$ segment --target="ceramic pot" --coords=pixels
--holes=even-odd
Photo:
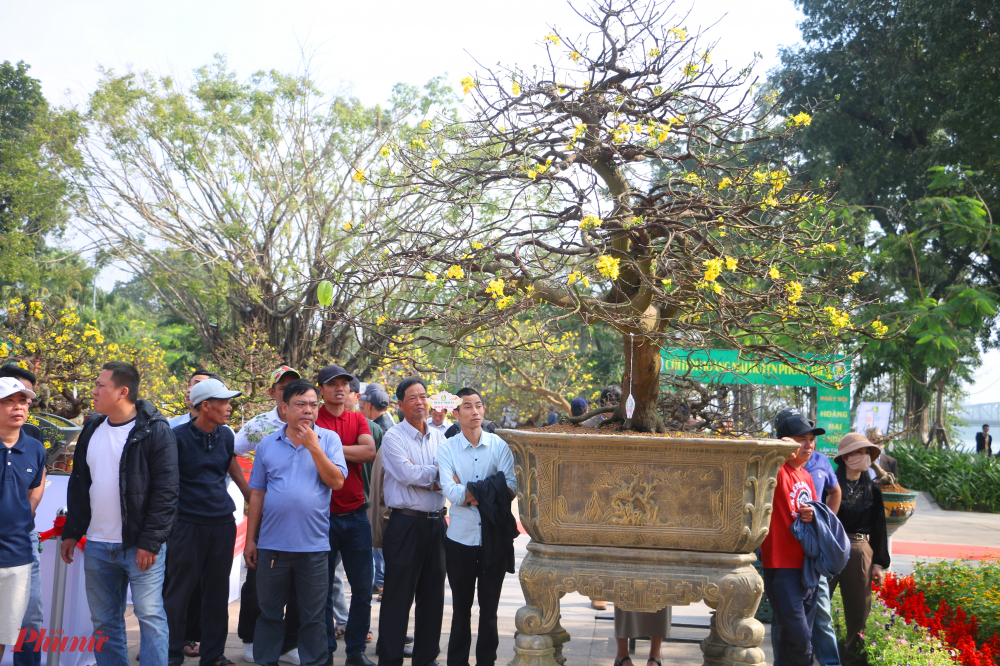
[[[883,491],[883,502],[886,519],[887,532],[888,536],[891,536],[915,513],[917,492],[887,492]]]

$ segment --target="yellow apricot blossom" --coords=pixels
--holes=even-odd
[[[452,279],[460,280],[464,278],[464,271],[461,266],[454,265],[449,268],[445,276]]]
[[[866,271],[859,271],[852,273],[848,276],[851,282],[856,284],[867,274]]]
[[[619,277],[620,270],[619,266],[620,262],[619,258],[613,257],[606,255],[601,255],[598,259],[596,266],[599,273],[605,277],[615,280]]]
[[[772,266],[769,270],[768,274],[772,280],[776,280],[782,278],[779,270],[776,266]]]
[[[726,267],[727,271],[735,271],[738,265],[738,259],[730,257],[725,257]]]
[[[686,31],[679,27],[674,27],[667,31],[667,35],[672,37],[679,41],[684,41],[686,38]]]
[[[543,38],[543,42],[552,44],[554,46],[558,46],[561,40],[557,35],[553,33],[549,33]]]
[[[797,281],[791,281],[785,285],[785,289],[788,301],[793,304],[797,303],[801,299],[803,291],[803,285]]]
[[[810,126],[812,118],[808,113],[802,112],[789,118],[789,123],[795,126]]]
[[[360,169],[357,169],[353,177],[354,181],[359,183],[363,183],[366,181],[366,177],[364,171]]]
[[[512,82],[512,94],[515,95],[520,95],[521,91],[521,87],[519,83],[515,80],[513,81]]]
[[[490,281],[486,290],[488,294],[492,295],[496,300],[504,296],[505,283],[503,278],[497,278]]]
[[[463,94],[468,94],[477,86],[477,82],[473,80],[471,76],[468,76],[460,80],[460,84],[463,89]]]
[[[433,284],[437,282],[438,276],[433,273],[429,272],[425,272],[424,277],[427,282]]]
[[[879,320],[874,320],[871,325],[874,331],[875,337],[881,338],[885,336],[889,329]]]
[[[723,260],[718,257],[706,260],[702,263],[705,268],[704,279],[707,282],[711,282],[717,279],[721,273],[723,268]]]
[[[580,228],[585,230],[597,228],[602,226],[603,220],[594,215],[586,215],[580,223]]]

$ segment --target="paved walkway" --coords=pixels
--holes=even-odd
[[[918,497],[917,512],[893,537],[893,571],[909,573],[920,556],[956,557],[962,554],[1000,553],[1000,515],[943,511],[924,493]],[[612,611],[598,612],[590,608],[590,600],[573,592],[562,599],[562,623],[573,639],[563,647],[569,666],[612,666],[615,656]],[[513,658],[514,615],[524,602],[516,574],[508,574],[504,585],[499,612],[500,644],[497,665],[504,666]],[[707,635],[707,629],[675,627],[671,642],[664,645],[663,658],[665,666],[695,666],[702,664],[702,655],[696,642]],[[710,609],[700,603],[691,606],[674,608],[673,624],[708,625]],[[243,664],[242,644],[236,635],[239,600],[229,607],[230,633],[226,656],[238,664]],[[440,661],[445,664],[451,616],[450,590],[447,586]],[[128,617],[129,641],[133,658],[138,650],[138,624],[134,617]],[[635,666],[646,666],[642,660],[648,650],[648,642],[638,641]],[[529,539],[523,535],[515,543],[518,568]],[[772,663],[769,625],[765,625],[766,631],[763,645],[768,663]],[[379,603],[373,599],[372,630],[377,634]],[[335,656],[335,666],[343,666],[345,656],[339,651]],[[197,666],[197,660],[189,658],[185,666]],[[368,652],[370,658],[377,661],[372,647]],[[473,631],[477,627],[473,618]]]

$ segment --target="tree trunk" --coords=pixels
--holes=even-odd
[[[946,371],[942,371],[940,379],[936,383],[936,409],[935,422],[926,441],[929,448],[936,438],[938,448],[945,448],[950,449],[950,441],[944,423],[944,413],[943,398],[946,385],[951,372],[951,366]]]
[[[659,342],[649,338],[625,334],[623,337],[625,372],[622,379],[622,398],[613,420],[624,422],[619,429],[643,432],[667,432],[663,421],[657,410],[657,405],[660,386],[660,375],[661,363]],[[635,401],[635,407],[631,420],[626,417],[626,405],[630,391]]]
[[[904,426],[906,431],[912,435],[916,435],[923,441],[927,441],[928,435],[928,413],[929,405],[927,399],[927,390],[926,381],[927,371],[925,367],[911,368],[912,376],[907,380],[906,393],[906,412],[904,416]]]

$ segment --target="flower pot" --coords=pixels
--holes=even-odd
[[[537,543],[559,545],[592,545],[731,553],[753,553],[767,535],[777,471],[797,445],[775,440],[560,434],[520,430],[497,430],[497,434],[507,441],[514,455],[521,520],[526,531]]]
[[[890,537],[915,513],[917,492],[887,492],[883,491],[883,502],[886,519],[887,533]]]
[[[561,596],[574,591],[595,600],[612,601],[620,610],[646,612],[703,601],[714,609],[709,636],[701,644],[706,666],[764,666],[763,626],[754,616],[763,593],[763,581],[754,568],[754,551],[768,534],[777,472],[787,456],[798,448],[797,444],[774,440],[657,437],[614,435],[580,435],[520,430],[497,430],[514,453],[521,523],[532,538],[518,573],[526,604],[516,614],[515,658],[509,666],[555,666],[566,663],[561,648],[570,638],[559,622]]]

